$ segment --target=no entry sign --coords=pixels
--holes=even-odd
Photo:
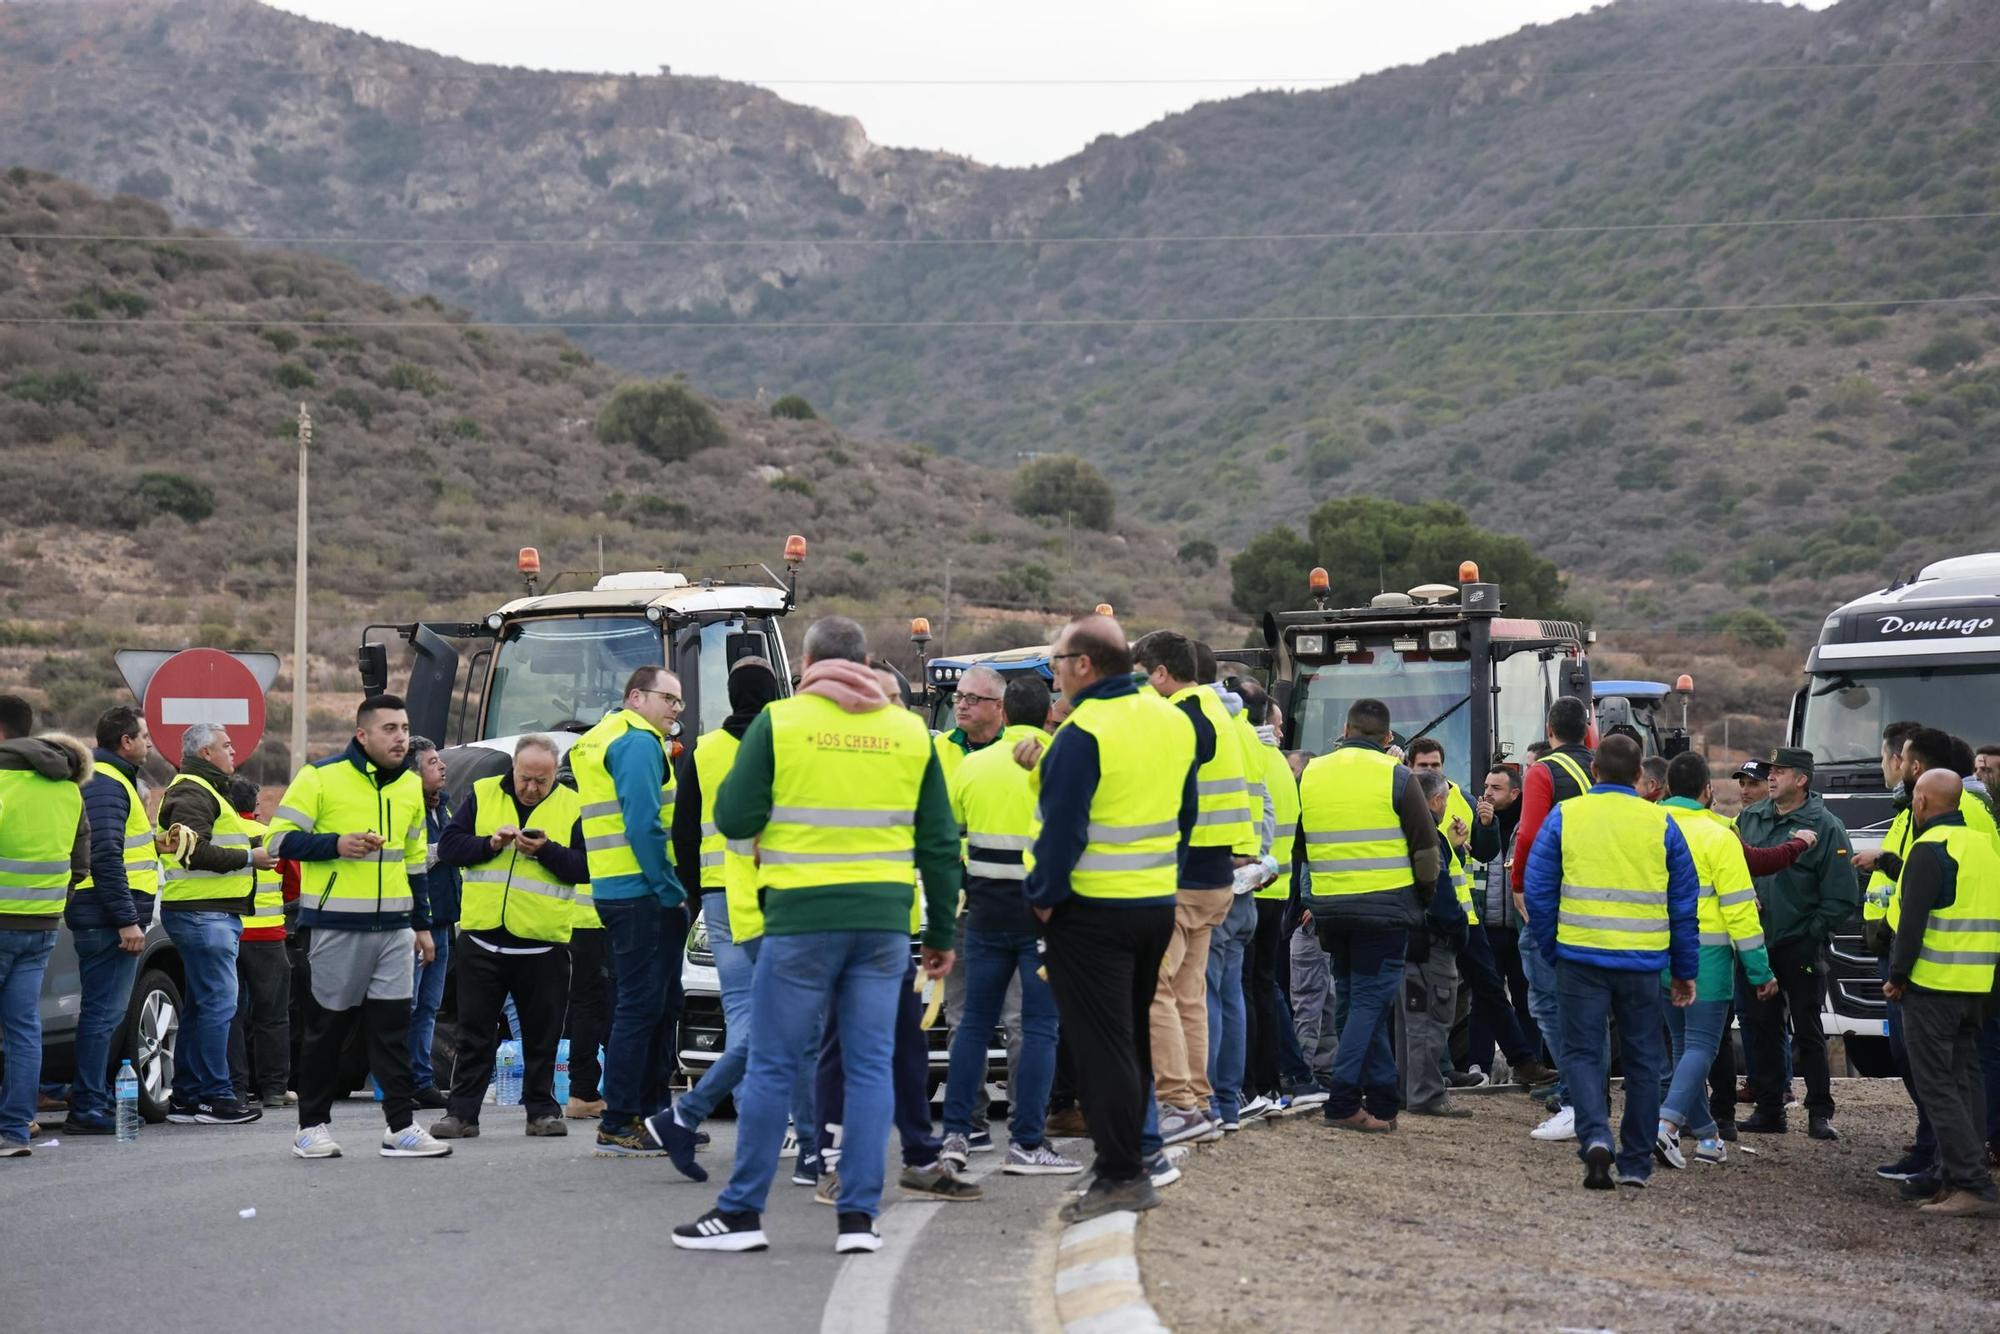
[[[178,652],[159,665],[146,686],[143,709],[154,744],[169,761],[179,765],[183,733],[198,722],[223,725],[234,744],[238,764],[244,762],[262,739],[266,718],[263,686],[249,668],[226,652],[203,647]]]

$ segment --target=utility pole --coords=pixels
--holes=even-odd
[[[305,763],[307,740],[308,690],[307,644],[308,498],[308,460],[313,424],[306,405],[302,402],[299,407],[297,436],[298,458],[295,575],[295,589],[291,747],[291,768],[294,773]]]
[[[947,557],[944,587],[944,607],[938,639],[938,653],[941,657],[945,652],[950,631],[952,608],[952,558]]]

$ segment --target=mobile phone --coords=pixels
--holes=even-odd
[[[544,837],[544,831],[538,828],[525,828],[519,831],[524,836],[539,838]]]

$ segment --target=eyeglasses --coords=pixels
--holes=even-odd
[[[672,707],[677,709],[684,707],[683,697],[655,689],[641,689],[638,693],[658,695]]]
[[[961,691],[957,695],[957,699],[960,705],[973,703],[988,704],[998,704],[1002,702],[1001,698],[972,694]]]
[[[1089,656],[1085,652],[1070,652],[1068,653],[1054,654],[1048,659],[1052,664],[1069,659],[1083,658]]]

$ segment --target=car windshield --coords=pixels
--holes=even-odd
[[[487,699],[485,737],[505,737],[540,731],[584,731],[622,701],[625,682],[637,666],[664,664],[663,638],[659,627],[641,617],[567,617],[516,621],[509,626],[496,648]]]
[[[1359,698],[1376,698],[1387,704],[1397,738],[1406,739],[1428,722],[1460,704],[1450,716],[1426,733],[1444,745],[1449,776],[1463,787],[1470,782],[1471,759],[1469,710],[1461,704],[1470,689],[1470,664],[1464,661],[1406,661],[1386,650],[1376,650],[1373,663],[1343,662],[1315,665],[1303,669],[1293,692],[1294,746],[1320,756],[1335,747],[1343,733],[1347,709]]]
[[[1949,732],[1979,745],[2000,737],[2000,670],[1992,667],[1943,667],[1927,670],[1905,668],[1888,672],[1833,672],[1813,675],[1804,705],[1802,743],[1820,763],[1877,762],[1883,728],[1890,722],[1906,719]]]

